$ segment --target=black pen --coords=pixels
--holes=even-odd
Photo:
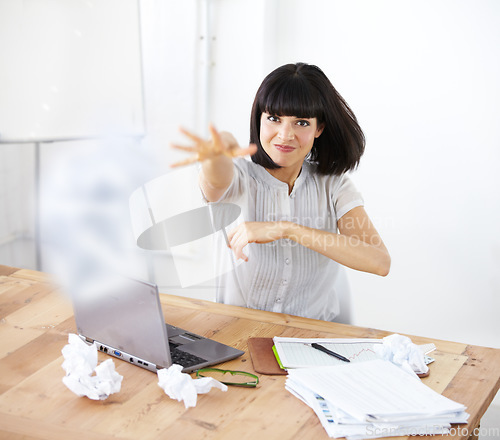
[[[347,358],[343,356],[328,349],[321,345],[316,343],[312,343],[311,346],[313,348],[323,352],[336,358],[345,362],[349,362],[351,361]]]

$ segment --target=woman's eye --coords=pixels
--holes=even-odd
[[[298,125],[304,127],[306,127],[310,125],[311,124],[307,121],[305,120],[301,120],[297,122]]]
[[[268,120],[272,122],[279,122],[279,118],[276,116],[271,115],[267,117]]]

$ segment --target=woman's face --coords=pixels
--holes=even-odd
[[[318,127],[318,123],[316,118],[298,118],[294,116],[279,116],[273,115],[263,112],[261,116],[260,133],[260,140],[263,148],[274,162],[284,168],[295,167],[300,169],[305,158],[311,150],[315,139],[321,135],[324,127]]]

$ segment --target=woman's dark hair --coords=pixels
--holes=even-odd
[[[303,63],[284,65],[271,72],[263,81],[257,92],[251,112],[250,143],[255,143],[258,148],[257,152],[251,157],[252,161],[269,169],[281,168],[268,155],[264,150],[260,141],[260,130],[261,114],[265,112],[277,116],[295,116],[299,118],[317,118],[318,126],[324,124],[324,129],[321,135],[315,139],[312,149],[308,158],[310,162],[316,163],[318,171],[323,174],[335,174],[339,175],[349,170],[356,168],[364,151],[365,145],[365,138],[354,114],[346,103],[320,68]]]

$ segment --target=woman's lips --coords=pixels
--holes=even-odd
[[[286,153],[294,151],[295,149],[294,147],[286,145],[274,144],[275,148],[279,151]]]

